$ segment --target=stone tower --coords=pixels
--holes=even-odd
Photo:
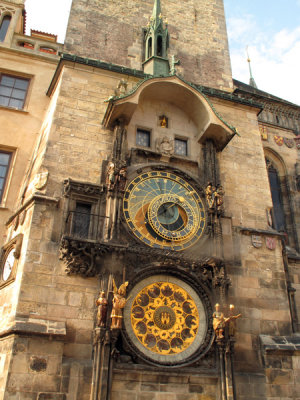
[[[141,70],[147,55],[143,49],[147,26],[154,2],[150,0],[121,0],[105,1],[101,0],[87,1],[74,0],[71,11],[65,44],[65,51],[69,53],[113,63],[134,69]],[[202,85],[223,89],[228,91],[232,90],[232,79],[224,11],[223,0],[189,0],[182,2],[171,0],[163,0],[161,4],[161,14],[168,20],[168,29],[170,38],[169,59],[174,56],[181,61],[179,72],[187,80]]]

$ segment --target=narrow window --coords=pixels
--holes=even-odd
[[[163,37],[159,36],[157,38],[157,56],[161,57],[163,56],[162,51],[163,50],[162,47],[163,47],[162,44],[162,38]]]
[[[183,139],[175,139],[175,154],[182,156],[187,156],[188,152],[187,144],[187,140]]]
[[[73,229],[72,229],[74,236],[82,238],[88,238],[89,236],[89,231],[91,216],[91,204],[77,202],[76,205],[76,209],[74,213],[73,220]]]
[[[285,222],[284,211],[283,207],[282,194],[280,182],[277,170],[271,165],[268,169],[268,173],[271,192],[273,205],[273,226],[276,230],[281,231],[285,231]]]
[[[136,138],[136,144],[137,146],[150,147],[150,131],[141,129],[137,129]]]
[[[0,42],[3,42],[5,39],[8,29],[11,20],[11,16],[7,15],[8,16],[4,16],[4,17],[1,24],[0,29]]]
[[[10,107],[18,109],[23,109],[27,92],[28,91],[29,81],[28,79],[15,77],[13,76],[1,74],[0,79],[0,105],[3,106]]]
[[[8,152],[0,151],[0,204],[2,200],[5,188],[5,185],[7,180],[11,158],[12,153]]]
[[[152,55],[152,39],[151,36],[148,40],[148,57],[146,58],[150,58]]]

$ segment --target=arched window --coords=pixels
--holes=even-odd
[[[151,36],[148,40],[148,51],[147,58],[150,58],[152,55],[152,39]]]
[[[281,231],[286,231],[285,215],[284,212],[283,199],[280,181],[279,175],[277,170],[273,164],[270,159],[266,158],[266,161],[271,192],[273,205],[273,226],[276,230]]]
[[[11,16],[10,15],[6,15],[2,20],[0,28],[0,42],[3,42],[5,39],[8,29],[11,20]]]
[[[158,36],[157,39],[157,56],[162,57],[163,55],[162,37],[160,36]]]

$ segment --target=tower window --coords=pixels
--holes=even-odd
[[[28,79],[11,76],[2,74],[0,77],[0,105],[3,106],[10,107],[18,109],[23,109],[28,88],[29,84],[29,80]]]
[[[8,29],[11,20],[11,16],[7,15],[8,16],[4,16],[4,18],[2,20],[0,28],[0,42],[3,42],[5,39]]]
[[[151,36],[148,40],[148,53],[147,58],[150,58],[152,55],[152,39]]]
[[[0,151],[0,204],[2,202],[5,187],[8,175],[9,169],[10,164],[11,160],[12,153],[10,152]]]
[[[89,231],[91,215],[91,204],[85,203],[77,202],[73,220],[73,229],[72,229],[74,236],[82,238],[88,238],[89,236]]]
[[[281,231],[285,231],[286,229],[285,223],[285,219],[282,194],[280,182],[277,170],[273,166],[269,161],[268,174],[270,186],[273,205],[273,226],[276,230]]]
[[[162,57],[163,55],[162,37],[160,36],[158,36],[157,39],[157,56]]]
[[[174,145],[175,154],[182,156],[187,156],[188,152],[187,144],[187,140],[183,139],[179,139],[175,138],[175,147]]]
[[[150,147],[150,131],[142,129],[137,129],[136,138],[136,144],[137,146]]]

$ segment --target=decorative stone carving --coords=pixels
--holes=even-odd
[[[164,138],[158,138],[156,144],[156,150],[163,155],[165,155],[170,156],[174,154],[174,140],[166,136],[162,137]]]
[[[176,65],[180,65],[180,60],[176,60],[174,55],[172,55],[171,62],[170,75],[176,75]]]
[[[40,173],[36,174],[33,181],[33,186],[34,184],[35,189],[40,190],[44,189],[47,184],[49,173],[47,169],[43,169]]]
[[[121,79],[118,84],[117,88],[115,90],[115,96],[117,96],[117,97],[125,95],[127,92],[128,82],[126,80],[122,79]]]
[[[209,182],[205,190],[206,198],[209,210],[211,213],[215,213],[218,215],[222,215],[224,211],[223,206],[223,197],[225,193],[223,189],[222,185],[218,184],[216,187],[211,183],[213,182]]]
[[[86,183],[78,181],[73,181],[73,180],[69,178],[65,180],[64,179],[64,184],[63,193],[65,197],[69,197],[70,194],[73,193],[84,195],[89,195],[97,197],[101,195],[104,191],[103,190],[103,185],[97,185],[89,183]]]
[[[115,166],[113,162],[110,162],[108,165],[106,175],[106,181],[107,189],[109,190],[113,190],[115,186],[116,178]]]

